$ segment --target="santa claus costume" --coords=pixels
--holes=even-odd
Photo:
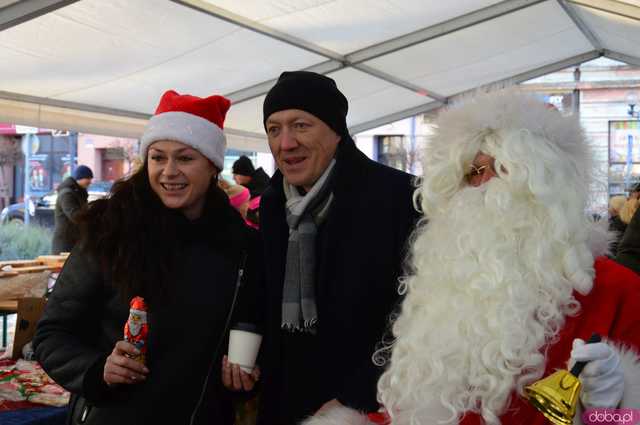
[[[640,408],[640,276],[596,252],[596,244],[604,247],[586,213],[591,179],[591,152],[576,116],[564,116],[529,94],[511,90],[496,94],[480,95],[442,113],[437,123],[437,132],[424,152],[424,176],[417,193],[417,205],[426,217],[415,231],[407,275],[400,288],[406,294],[401,311],[393,325],[394,342],[377,353],[375,360],[385,360],[387,368],[378,383],[379,399],[388,415],[375,418],[344,408],[318,413],[308,424],[358,424],[390,422],[394,425],[439,424],[547,424],[547,419],[524,398],[524,387],[576,361],[588,361],[580,377],[583,387],[574,424],[580,424],[583,408]],[[584,345],[593,332],[604,337],[601,343]]]

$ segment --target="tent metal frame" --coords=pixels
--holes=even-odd
[[[431,111],[476,90],[488,90],[515,84],[588,61],[603,56],[640,67],[640,58],[603,48],[599,39],[578,13],[577,7],[586,7],[637,20],[640,15],[640,8],[613,0],[506,0],[487,7],[365,48],[345,55],[340,54],[215,6],[202,0],[168,0],[183,6],[266,36],[270,38],[320,56],[327,60],[305,69],[326,75],[347,68],[352,68],[396,86],[412,91],[431,100],[419,106],[390,114],[351,127],[349,131],[356,133],[411,116]],[[549,64],[470,90],[447,97],[431,90],[373,68],[366,63],[376,58],[465,29],[469,27],[493,20],[548,1],[555,1],[563,10],[592,46],[593,50]],[[74,3],[79,0],[21,0],[0,8],[0,32]],[[0,99],[13,100],[85,112],[91,112],[131,118],[148,118],[149,114],[137,112],[0,91]],[[272,79],[226,94],[235,104],[265,95],[277,80]],[[244,137],[265,139],[264,135],[252,132],[227,128],[226,132]]]
[[[10,4],[4,8],[0,8],[0,31],[8,29],[20,24],[44,15],[71,4],[80,0],[22,0]]]

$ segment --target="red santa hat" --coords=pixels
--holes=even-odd
[[[179,142],[190,146],[197,150],[210,160],[221,171],[224,167],[224,155],[226,147],[226,140],[223,130],[224,120],[231,103],[229,99],[216,95],[205,98],[184,94],[182,95],[171,89],[163,94],[154,115],[149,121],[141,138],[141,144],[140,151],[141,155],[146,156],[149,146],[154,142],[161,140],[170,140]]]
[[[130,303],[130,313],[134,313],[143,317],[146,317],[147,311],[148,309],[146,304],[144,300],[144,298],[137,296],[133,298],[132,299]]]

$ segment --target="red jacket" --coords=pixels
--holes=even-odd
[[[581,307],[577,316],[568,317],[558,339],[548,350],[545,377],[560,369],[566,369],[571,353],[573,340],[578,337],[586,341],[595,332],[618,347],[624,346],[636,350],[635,361],[639,361],[637,354],[640,350],[640,276],[623,266],[605,257],[599,257],[594,264],[596,274],[592,291],[587,295],[574,294]],[[523,398],[514,393],[508,408],[500,418],[502,425],[549,425],[548,420]],[[377,413],[369,415],[369,421],[379,425],[386,425],[391,422],[386,414]],[[483,423],[478,414],[466,414],[459,425],[479,425]],[[623,407],[640,407],[640,399],[637,405]],[[625,368],[625,380],[629,378]]]
[[[587,341],[592,333],[596,332],[609,341],[618,346],[624,345],[640,352],[640,277],[632,271],[605,257],[599,257],[595,262],[596,275],[592,291],[586,297],[575,293],[575,297],[582,307],[576,316],[568,317],[556,343],[548,349],[545,377],[560,369],[566,369],[571,353],[573,340],[577,337]],[[500,417],[502,425],[549,425],[547,419],[519,395],[514,394],[508,410]],[[464,417],[459,425],[478,425],[483,424],[477,414],[469,414]]]

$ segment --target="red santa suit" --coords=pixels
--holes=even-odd
[[[555,343],[547,350],[547,362],[544,377],[558,370],[567,368],[574,339],[579,338],[587,341],[593,332],[599,334],[617,350],[623,366],[625,383],[623,398],[619,407],[640,408],[640,276],[614,261],[603,256],[596,259],[594,266],[596,272],[593,288],[589,294],[583,295],[576,292],[574,296],[580,304],[580,310],[577,315],[568,317]],[[364,425],[368,424],[387,425],[391,423],[387,414],[381,413],[372,413],[366,416],[348,408],[338,408],[313,418],[305,424],[310,425]],[[526,400],[514,392],[509,406],[500,418],[502,425],[548,425],[549,421]],[[476,414],[466,414],[459,425],[482,425],[481,418]],[[574,424],[582,424],[580,406],[574,420]]]
[[[579,314],[567,318],[564,326],[558,337],[558,341],[549,348],[547,354],[547,362],[544,377],[560,369],[566,369],[572,348],[573,339],[579,338],[586,341],[594,332],[599,334],[610,343],[617,348],[623,364],[625,380],[625,390],[621,407],[640,407],[640,331],[640,277],[632,271],[605,257],[598,257],[595,262],[596,274],[592,291],[587,295],[573,294],[581,306]],[[548,425],[549,421],[526,400],[514,393],[507,411],[500,417],[502,425]],[[463,418],[461,425],[478,425],[482,423],[478,415],[470,414]]]

